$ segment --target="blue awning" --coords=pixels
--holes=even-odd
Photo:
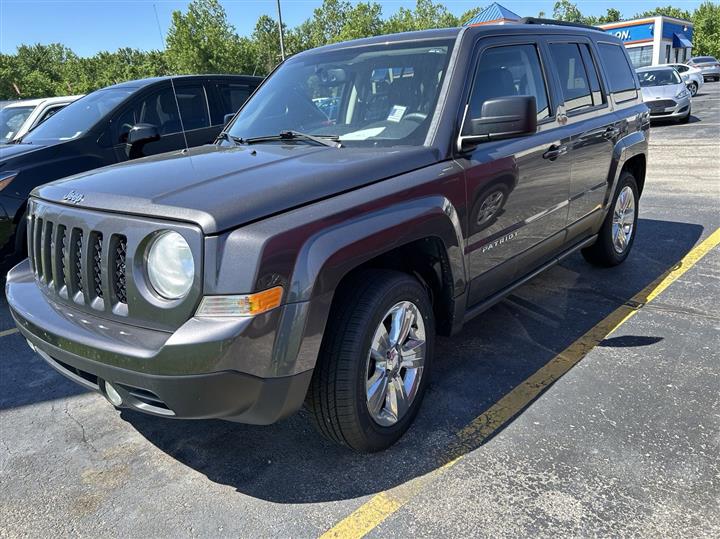
[[[683,33],[673,33],[673,48],[692,48],[692,44]]]

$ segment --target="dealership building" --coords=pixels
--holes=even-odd
[[[693,27],[691,22],[664,16],[657,16],[640,19],[597,25],[603,30],[616,36],[622,40],[634,66],[639,67],[669,63],[684,63],[691,58]]]

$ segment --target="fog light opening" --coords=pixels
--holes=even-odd
[[[106,381],[104,384],[106,396],[110,403],[117,407],[121,406],[123,402],[122,398],[112,384]]]

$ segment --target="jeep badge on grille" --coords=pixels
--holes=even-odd
[[[78,204],[84,200],[85,195],[73,190],[64,195],[63,200],[74,204]]]

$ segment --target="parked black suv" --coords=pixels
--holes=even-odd
[[[621,263],[632,249],[646,168],[649,115],[621,41],[601,31],[529,23],[449,29],[378,37],[323,47],[291,57],[260,86],[215,145],[154,157],[49,184],[34,191],[29,208],[30,258],[9,273],[6,292],[17,325],[32,347],[53,367],[86,387],[101,392],[114,404],[169,418],[222,418],[249,423],[270,424],[306,405],[323,435],[363,452],[385,449],[400,437],[414,419],[431,375],[434,334],[451,335],[518,285],[579,249],[594,264],[612,266]]]
[[[13,258],[24,256],[26,243],[25,228],[27,197],[33,188],[53,180],[137,157],[182,149],[185,145],[196,146],[213,142],[222,129],[225,116],[237,111],[262,80],[258,77],[225,75],[166,77],[130,81],[96,91],[70,105],[32,130],[16,144],[0,145],[0,260],[9,255]]]

